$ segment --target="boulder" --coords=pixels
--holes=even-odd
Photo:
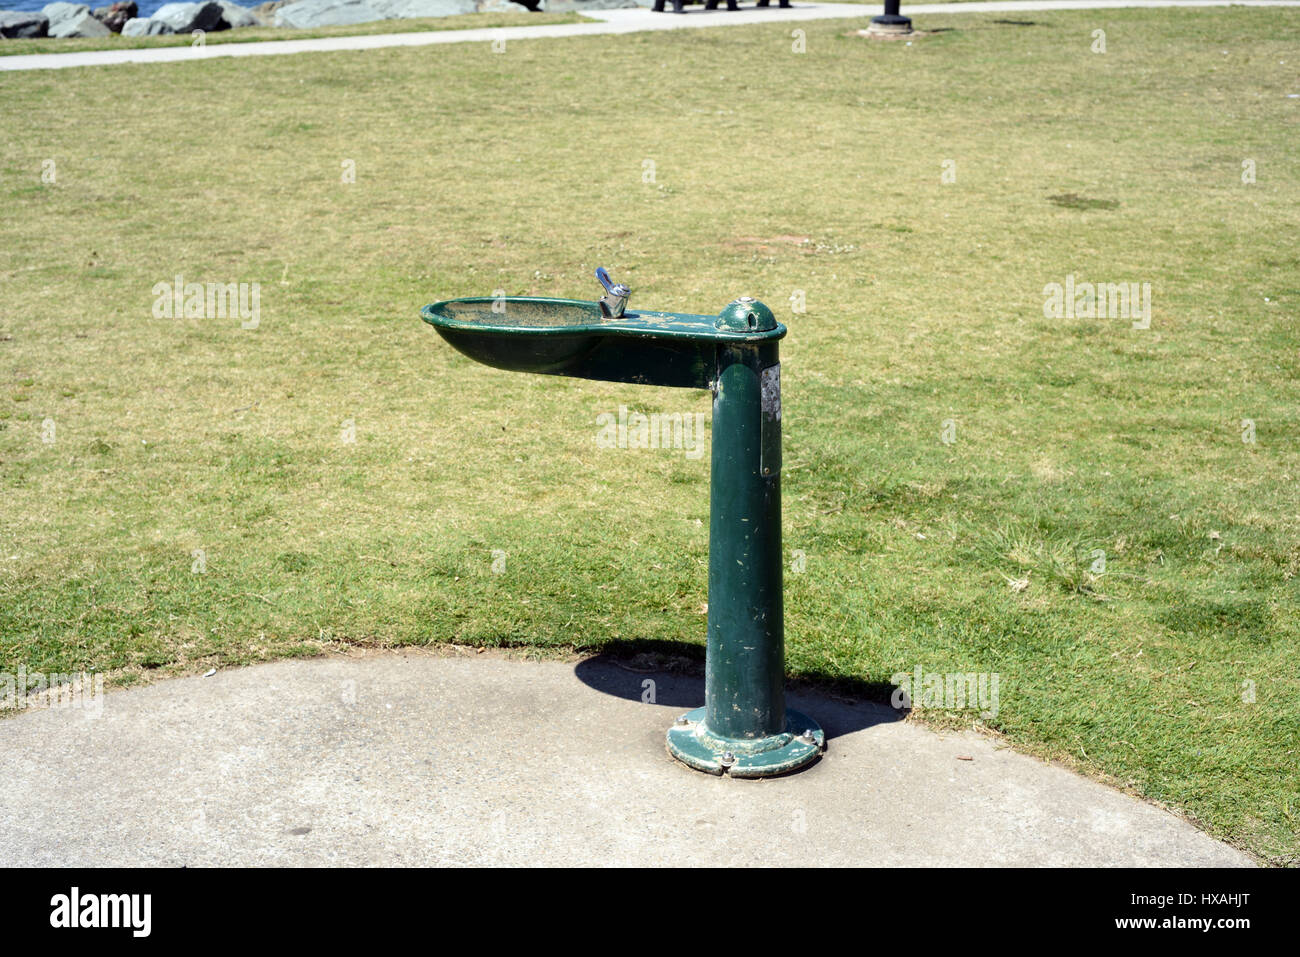
[[[225,25],[219,29],[247,27],[259,25],[259,21],[250,10],[227,0],[216,0],[222,11],[221,21]]]
[[[520,0],[516,2],[512,0],[478,0],[476,6],[477,12],[500,13],[527,13],[536,9],[540,0]]]
[[[90,13],[90,9],[88,5],[65,2],[53,2],[44,6],[41,11],[48,19],[48,35],[57,37],[70,35],[63,32],[79,21],[81,17]]]
[[[137,16],[138,8],[134,0],[125,0],[125,2],[115,2],[110,5],[94,9],[92,15],[114,33],[120,33],[126,22]]]
[[[504,0],[296,0],[273,8],[275,26],[314,27],[359,23],[385,19],[435,18],[483,11],[506,12],[526,12],[529,2],[536,3],[540,0],[525,0],[521,3]],[[271,4],[264,4],[253,11],[261,17]]]
[[[385,19],[388,15],[375,7],[376,0],[299,0],[277,9],[274,14],[274,26],[302,28],[353,24]]]
[[[45,5],[41,12],[49,19],[48,36],[62,38],[107,36],[112,32],[95,18],[87,5],[62,2],[56,2]]]
[[[368,0],[372,5],[383,12],[386,17],[402,19],[440,17],[477,12],[478,6],[476,0]]]
[[[121,32],[123,36],[142,36],[175,33],[166,23],[149,18],[134,18],[127,21],[124,25]]]
[[[150,19],[170,27],[168,32],[181,33],[189,33],[194,30],[215,31],[222,18],[222,7],[214,0],[201,3],[168,3],[159,8]]]
[[[0,36],[7,38],[29,38],[42,37],[48,35],[49,18],[44,14],[32,11],[0,11]]]
[[[89,12],[88,12],[70,25],[61,35],[68,37],[99,37],[112,35],[112,31]]]
[[[49,20],[49,29],[51,33],[67,20],[89,12],[90,8],[86,5],[67,2],[52,2],[44,6],[41,11]]]
[[[651,5],[637,0],[539,0],[537,9],[549,12],[581,12],[585,10],[598,10],[632,8]]]
[[[250,12],[261,26],[275,26],[274,18],[277,10],[296,1],[294,0],[268,0],[251,8]]]

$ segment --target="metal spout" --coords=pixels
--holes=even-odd
[[[598,301],[603,314],[606,318],[619,318],[624,315],[627,303],[630,296],[630,288],[623,283],[614,284],[605,268],[601,267],[596,270],[595,275],[606,291],[606,295]]]

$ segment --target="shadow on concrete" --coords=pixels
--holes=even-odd
[[[575,667],[575,674],[584,684],[602,693],[628,700],[645,701],[686,711],[704,705],[704,663],[702,646],[685,642],[640,640],[626,651],[608,651],[580,662]],[[881,724],[900,720],[907,714],[886,704],[895,689],[891,683],[802,675],[787,682],[787,704],[817,719],[829,739]]]

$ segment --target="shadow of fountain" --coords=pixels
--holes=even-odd
[[[686,711],[704,705],[704,647],[697,644],[666,640],[639,640],[618,651],[607,651],[575,664],[575,676],[596,691],[623,699],[657,704]],[[829,739],[884,723],[901,720],[907,712],[895,709],[888,703],[896,687],[892,683],[803,674],[786,682],[787,705],[814,717]]]

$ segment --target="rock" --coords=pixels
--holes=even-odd
[[[301,28],[353,24],[385,19],[387,14],[374,8],[371,0],[299,0],[275,10],[274,22],[276,26]]]
[[[476,0],[368,0],[372,5],[383,12],[387,17],[400,19],[440,17],[477,12],[478,6]]]
[[[139,9],[135,7],[135,0],[125,0],[125,3],[110,4],[109,7],[97,7],[89,14],[115,34],[122,34],[122,27],[138,13]]]
[[[585,10],[597,10],[634,8],[640,6],[647,6],[651,4],[632,0],[539,0],[537,9],[549,12],[581,12]]]
[[[112,31],[89,12],[88,12],[67,27],[61,35],[68,37],[99,37],[112,35]]]
[[[213,0],[201,3],[168,3],[159,8],[150,19],[172,28],[167,32],[188,33],[195,30],[215,31],[222,18],[222,6]]]
[[[177,32],[165,23],[149,18],[134,18],[127,21],[121,32],[123,36],[140,36],[170,34]]]
[[[138,8],[134,0],[125,0],[125,2],[116,2],[110,5],[94,9],[92,15],[114,33],[120,33],[128,20],[137,17]]]
[[[49,19],[45,14],[32,11],[0,11],[0,36],[7,38],[29,38],[48,36]]]
[[[90,9],[87,5],[64,2],[54,2],[46,5],[41,11],[48,19],[48,35],[54,37],[63,37],[72,35],[68,31],[74,29],[79,24],[82,17],[90,15]]]
[[[89,12],[90,8],[86,5],[67,2],[52,2],[44,6],[41,11],[49,20],[49,29],[51,33],[62,25],[64,21]]]
[[[45,5],[41,12],[49,19],[48,36],[62,38],[107,36],[112,32],[94,17],[87,5],[62,2],[56,2]]]
[[[247,27],[259,25],[259,21],[250,10],[227,0],[216,0],[222,11],[221,21],[224,25],[220,29]]]
[[[279,9],[296,1],[294,0],[269,0],[251,8],[250,12],[260,25],[273,26],[275,12]]]
[[[537,9],[536,5],[541,0],[520,0],[516,2],[512,0],[478,0],[476,6],[477,12],[500,13],[527,13]]]
[[[385,19],[435,18],[477,12],[484,10],[499,12],[526,12],[529,2],[536,3],[540,0],[525,0],[521,3],[504,0],[296,0],[276,7],[266,3],[255,9],[254,13],[261,16],[273,9],[275,26],[314,27],[359,23]]]

